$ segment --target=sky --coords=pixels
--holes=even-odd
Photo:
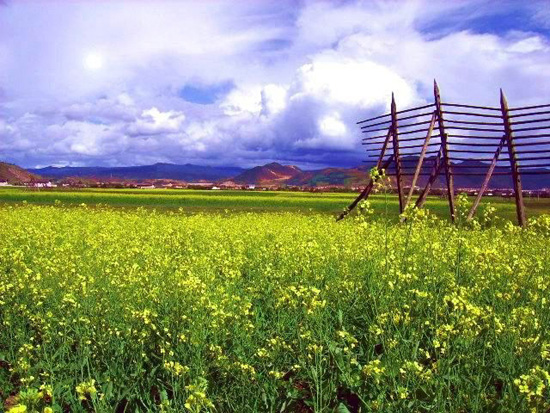
[[[388,112],[392,91],[399,110],[433,101],[433,78],[438,81],[444,101],[498,105],[499,88],[503,88],[511,106],[550,101],[550,1],[462,0],[358,1],[222,0],[183,1],[152,0],[0,0],[0,159],[26,167],[61,166],[122,166],[167,163],[249,167],[274,161],[310,169],[329,166],[354,167],[366,159],[356,121]]]

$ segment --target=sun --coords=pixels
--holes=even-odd
[[[95,71],[101,69],[103,66],[104,60],[102,55],[98,53],[93,52],[88,54],[87,54],[84,59],[84,65],[88,70]]]

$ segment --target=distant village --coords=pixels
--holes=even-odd
[[[236,183],[230,180],[226,180],[218,182],[208,182],[204,181],[194,182],[187,182],[179,180],[165,179],[153,179],[140,181],[134,180],[118,179],[66,178],[60,179],[34,179],[27,182],[13,183],[9,183],[5,180],[0,180],[0,186],[13,186],[33,188],[92,188],[163,189],[229,190],[284,191],[331,192],[356,192],[362,190],[362,187],[356,186],[332,185],[322,185],[314,187],[306,186],[297,186],[282,184],[248,184]]]
[[[165,179],[138,180],[122,179],[66,178],[60,179],[34,179],[28,182],[10,183],[5,180],[0,180],[0,187],[12,186],[38,189],[59,188],[88,188],[151,189],[165,189],[228,190],[269,191],[331,192],[359,192],[365,187],[361,186],[349,186],[333,184],[329,185],[307,186],[297,186],[282,184],[242,184],[229,180],[214,182],[187,182],[179,180]],[[550,188],[544,188],[537,190],[523,190],[524,196],[536,198],[550,198]],[[513,189],[509,188],[489,189],[484,196],[513,197]],[[479,188],[457,188],[456,192],[474,196],[478,194]],[[445,196],[446,191],[442,188],[432,188],[431,194]],[[418,194],[423,188],[415,185],[414,193]],[[405,187],[403,191],[408,192],[410,188]]]

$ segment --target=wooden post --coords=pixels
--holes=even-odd
[[[512,174],[515,196],[517,217],[519,225],[523,227],[526,225],[526,217],[522,189],[521,176],[519,170],[517,157],[514,142],[507,100],[502,89],[500,91],[500,97],[501,109],[505,132],[505,137],[507,142]]]
[[[441,150],[436,159],[427,183],[424,189],[417,200],[415,206],[417,208],[421,208],[426,200],[428,194],[432,186],[439,175],[440,172],[443,165],[441,158]]]
[[[421,171],[425,156],[429,143],[435,123],[436,117],[435,111],[432,116],[431,121],[421,152],[415,171],[411,184],[411,185],[405,204],[405,208],[407,207],[413,194],[415,186]]]
[[[450,209],[451,219],[454,223],[455,219],[454,189],[453,176],[451,168],[451,163],[448,154],[448,137],[445,131],[443,113],[439,88],[436,81],[434,79],[434,94],[436,110],[438,118],[438,123],[442,149],[442,159],[446,177],[447,185],[448,200]]]
[[[374,186],[374,180],[371,178],[368,184],[356,199],[352,203],[348,208],[337,217],[336,221],[339,221],[346,217],[356,206],[361,200],[367,198],[372,190]],[[393,160],[393,155],[391,155],[385,163],[376,169],[386,169],[390,165]]]
[[[503,146],[506,141],[506,137],[504,135],[494,155],[491,163],[483,183],[477,196],[471,208],[467,217],[467,221],[472,219],[481,200],[483,195],[487,188],[491,178],[500,154],[502,150]]]
[[[348,207],[348,208],[337,217],[337,221],[341,220],[355,208],[358,203],[369,195],[373,187],[374,183],[373,179],[371,178],[368,184],[355,200]],[[393,158],[393,154],[384,164],[382,164],[383,160],[387,147],[389,143],[389,140],[392,135],[392,126],[390,126],[387,133],[380,153],[377,162],[376,167],[379,171],[382,167],[382,169],[386,169],[390,164]]]
[[[391,124],[393,139],[393,146],[396,174],[397,188],[399,199],[399,205],[400,213],[403,213],[405,207],[403,193],[403,188],[401,166],[401,161],[399,151],[398,129],[397,120],[396,105],[394,95],[392,92],[391,113]]]

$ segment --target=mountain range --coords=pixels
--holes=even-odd
[[[284,165],[274,162],[268,164],[247,169],[236,167],[216,167],[187,164],[183,165],[160,163],[152,165],[124,167],[50,167],[26,170],[10,164],[0,163],[0,180],[27,182],[42,177],[53,179],[59,179],[73,177],[99,179],[150,180],[159,179],[170,179],[191,182],[219,182],[231,180],[237,184],[246,185],[250,184],[272,186],[302,186],[306,187],[335,186],[357,187],[365,185],[368,181],[368,172],[375,164],[368,164],[352,168],[326,168],[314,170],[303,170],[293,165]],[[480,188],[488,165],[477,161],[465,161],[455,165],[455,170],[465,174],[454,176],[455,188]],[[550,186],[549,174],[539,175],[522,175],[523,188],[529,190],[546,188]],[[511,177],[497,174],[510,170],[503,166],[495,172],[490,182],[489,188],[512,188]],[[423,186],[428,178],[431,159],[426,159],[425,166],[416,186]],[[407,171],[413,174],[415,158],[404,158],[404,165],[408,165]],[[435,189],[445,187],[444,175],[440,174],[434,185]],[[410,185],[413,178],[409,175],[404,177],[405,186]]]
[[[236,167],[219,167],[203,166],[188,164],[181,165],[164,163],[157,163],[152,165],[121,167],[48,167],[36,169],[28,169],[29,172],[42,176],[55,179],[71,177],[102,178],[114,178],[140,180],[149,179],[166,179],[183,180],[189,182],[204,180],[209,181],[215,181],[230,178],[244,172],[244,169]]]
[[[369,179],[368,172],[375,164],[371,163],[364,166],[352,168],[328,168],[305,171],[295,166],[273,163],[262,166],[258,166],[246,171],[235,177],[233,181],[240,184],[253,184],[299,186],[311,187],[326,186],[338,186],[355,187],[367,185]],[[453,177],[455,188],[479,188],[482,184],[489,164],[476,161],[465,161],[455,165],[455,173],[462,173]],[[494,172],[490,181],[489,188],[500,189],[512,188],[512,178],[502,174],[510,171],[508,167],[499,166]],[[523,189],[532,190],[550,187],[548,175],[540,175],[526,174],[522,176]],[[404,186],[410,186],[412,182],[412,175],[417,158],[412,157],[404,158],[404,165],[409,166],[404,170],[410,174],[403,176]],[[423,187],[427,181],[433,159],[427,158],[416,185]],[[442,188],[446,186],[445,177],[442,172],[436,180],[433,186],[435,188]],[[395,179],[393,178],[392,183],[395,187]],[[390,168],[389,173],[395,172]]]

